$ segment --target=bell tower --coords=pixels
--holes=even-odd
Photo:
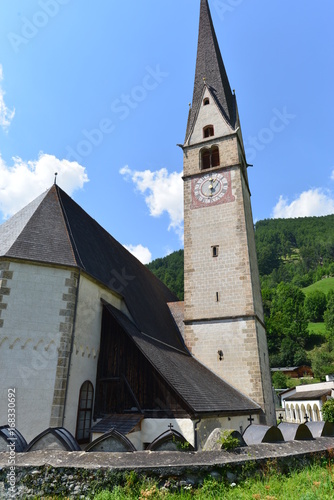
[[[184,158],[185,302],[185,341],[192,354],[211,370],[260,405],[264,411],[263,422],[275,424],[275,415],[257,260],[245,154],[235,94],[231,90],[217,40],[207,0],[201,0],[199,34],[193,101],[189,113],[186,135],[183,147]]]

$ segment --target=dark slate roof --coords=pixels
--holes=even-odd
[[[168,306],[176,324],[183,338],[184,336],[184,301],[177,301],[179,302],[168,303]]]
[[[216,375],[189,354],[159,342],[142,332],[120,311],[109,304],[104,305],[121,327],[129,336],[149,362],[163,378],[166,382],[181,398],[193,414],[220,413],[260,413],[261,409],[258,405]]]
[[[167,303],[177,301],[175,295],[142,264],[93,219],[58,186],[53,185],[50,189],[9,220],[0,226],[0,257],[9,257],[53,264],[58,264],[80,268],[111,289],[122,295],[133,318],[140,329],[161,341],[186,352],[183,340],[171,315]]]
[[[199,109],[201,105],[205,85],[207,86],[221,111],[224,116],[231,126],[235,128],[237,115],[236,110],[236,102],[235,97],[232,93],[215,32],[208,3],[208,0],[201,0],[199,31],[197,55],[195,78],[192,106],[188,121],[186,136],[187,140],[194,126]]]
[[[324,396],[330,395],[331,393],[331,389],[324,389],[320,390],[298,391],[292,395],[285,398],[283,399],[286,401],[295,401],[314,400],[318,400]]]
[[[109,432],[114,429],[121,433],[125,435],[131,432],[140,422],[144,418],[143,415],[119,414],[114,414],[102,419],[96,424],[92,427],[91,432],[94,433],[105,433]]]
[[[76,266],[77,262],[72,247],[61,204],[60,197],[61,191],[55,185],[43,195],[39,197],[22,210],[11,219],[5,223],[6,227],[6,232],[3,236],[3,226],[0,226],[0,239],[6,241],[10,240],[10,247],[5,253],[1,253],[0,255],[9,257],[22,258],[29,260],[65,265]],[[20,226],[21,232],[11,231],[15,220],[15,230]]]

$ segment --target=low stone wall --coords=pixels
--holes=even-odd
[[[201,484],[207,475],[231,482],[237,482],[259,471],[268,471],[268,461],[272,470],[275,466],[283,472],[287,472],[292,468],[301,468],[322,457],[333,458],[334,448],[334,438],[321,438],[309,441],[296,441],[273,444],[254,445],[238,449],[233,452],[218,451],[206,452],[151,452],[115,453],[55,452],[43,451],[15,454],[15,483],[17,498],[21,499],[46,496],[61,495],[75,499],[79,498],[86,499],[93,498],[95,494],[103,489],[111,489],[118,484],[124,484],[127,472],[134,471],[142,476],[157,478],[161,487],[175,488],[192,487]],[[7,475],[10,470],[8,463],[9,453],[0,453],[0,499],[12,498]]]

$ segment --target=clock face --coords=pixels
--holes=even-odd
[[[228,189],[228,181],[224,174],[220,173],[210,173],[212,174],[207,174],[197,180],[194,189],[194,194],[198,201],[204,204],[214,203],[222,199]]]

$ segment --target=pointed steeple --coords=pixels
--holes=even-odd
[[[205,86],[209,89],[223,115],[233,129],[236,122],[236,106],[235,97],[232,92],[219,47],[210,12],[208,0],[201,0],[199,32],[196,68],[194,89],[192,106],[190,112],[187,126],[186,141],[193,128],[201,104]]]

